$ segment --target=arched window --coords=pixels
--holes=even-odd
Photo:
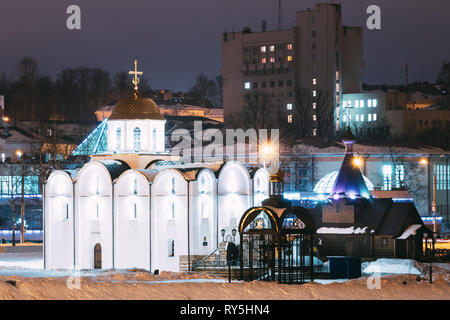
[[[121,150],[121,129],[120,127],[116,129],[116,150],[119,151]]]
[[[135,127],[133,131],[134,145],[134,150],[135,152],[139,152],[141,149],[141,130],[139,127]]]

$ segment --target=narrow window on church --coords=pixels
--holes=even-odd
[[[137,195],[137,179],[134,179],[134,186],[133,195]]]
[[[141,149],[141,129],[139,127],[135,127],[133,131],[134,143],[134,150],[135,152],[139,152]]]
[[[169,239],[168,242],[168,256],[170,257],[174,257],[175,255],[175,243],[173,239]]]
[[[69,218],[69,205],[67,202],[65,206],[66,208],[66,214],[65,219],[68,220]]]
[[[174,194],[175,194],[175,177],[172,177],[171,182],[171,193]]]
[[[134,202],[134,219],[137,219],[137,204],[138,203]]]
[[[96,219],[99,219],[99,204],[97,201],[96,206]]]
[[[121,128],[117,128],[116,133],[116,150],[119,151],[121,150]]]
[[[157,133],[156,128],[153,128],[152,133],[152,141],[153,147],[152,145],[153,151],[156,151],[157,147],[156,149],[156,145]]]
[[[174,219],[175,219],[175,204],[173,201],[171,204],[171,218]]]

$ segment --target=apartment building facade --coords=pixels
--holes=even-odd
[[[298,11],[296,15],[296,24],[292,29],[260,32],[252,32],[248,29],[238,32],[224,33],[222,41],[222,67],[225,121],[229,122],[234,117],[239,117],[246,104],[245,96],[255,92],[267,94],[274,112],[282,112],[286,123],[295,125],[293,114],[296,99],[306,99],[298,94],[300,92],[308,94],[311,101],[310,105],[313,121],[319,121],[320,114],[317,109],[321,107],[318,103],[320,94],[326,99],[321,104],[328,104],[328,111],[334,113],[329,118],[334,119],[331,127],[339,131],[343,92],[360,92],[363,67],[362,54],[362,27],[346,27],[342,25],[340,4],[321,3],[316,5],[314,9]],[[317,134],[313,128],[311,135]]]

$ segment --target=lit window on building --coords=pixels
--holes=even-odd
[[[377,100],[375,99],[372,100],[372,105],[373,107],[377,107]]]
[[[368,114],[368,122],[372,121],[372,114]]]
[[[312,103],[312,108],[315,110],[317,106],[317,103],[315,102]]]
[[[293,47],[292,44],[289,43],[287,46],[287,50],[292,50]]]
[[[244,89],[249,90],[251,86],[250,82],[245,82],[244,85]]]
[[[360,108],[363,108],[364,106],[364,100],[360,100]]]
[[[266,63],[266,58],[264,57],[265,58],[261,58],[261,63],[264,64]]]
[[[339,93],[340,89],[339,83],[336,83],[336,92]]]
[[[316,98],[317,94],[316,89],[315,91],[314,89],[312,93],[314,98],[315,96]]]
[[[287,56],[287,61],[290,62],[292,61],[292,56],[290,55]]]
[[[316,114],[313,114],[313,121],[316,121],[317,119],[317,118]]]
[[[343,122],[346,122],[347,120],[347,116],[345,115],[343,115]]]
[[[274,57],[270,57],[270,62],[273,63],[275,62],[275,58]]]
[[[358,123],[359,119],[359,115],[358,113],[355,117],[355,121],[357,121]]]
[[[450,186],[450,179],[448,180],[445,178],[447,177],[450,170],[450,166],[442,165],[443,164],[438,164],[434,166],[434,174],[436,177],[436,190],[448,190]]]
[[[315,128],[313,128],[313,136],[316,136],[317,134],[317,129]]]
[[[287,118],[288,123],[292,123],[292,117],[293,119],[292,115],[288,115],[288,120]]]
[[[336,71],[336,81],[339,81],[340,75],[339,71]]]
[[[368,108],[372,107],[372,100],[370,99],[366,102],[368,102]]]
[[[287,106],[287,110],[292,110],[292,103],[288,103]]]
[[[347,106],[347,102],[345,99],[343,102],[343,108],[346,108]]]
[[[261,46],[261,52],[265,53],[266,51],[266,46]]]
[[[383,182],[383,190],[391,190],[392,188],[392,166],[390,165],[384,165],[382,166]]]
[[[315,78],[312,79],[312,84],[315,85],[317,84],[317,79]]]
[[[395,165],[395,186],[396,188],[400,188],[403,187],[404,180],[405,176],[405,172],[404,165]]]
[[[272,44],[269,48],[270,52],[274,52],[275,50],[275,46],[273,45]]]
[[[377,115],[375,112],[372,117],[373,121],[377,121]]]
[[[364,120],[364,114],[361,114],[360,117],[360,121],[363,122]]]
[[[357,99],[355,102],[355,108],[359,108],[359,102]]]

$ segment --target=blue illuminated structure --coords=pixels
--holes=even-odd
[[[353,164],[354,157],[352,148],[356,140],[349,127],[348,127],[347,131],[342,140],[345,146],[345,155],[333,187],[329,196],[336,200],[343,197],[353,199],[360,197],[369,198],[371,197],[369,189],[367,186],[359,167]]]
[[[72,154],[76,156],[89,155],[103,154],[107,152],[107,143],[108,123],[108,119],[105,119],[90,135],[74,150]]]

